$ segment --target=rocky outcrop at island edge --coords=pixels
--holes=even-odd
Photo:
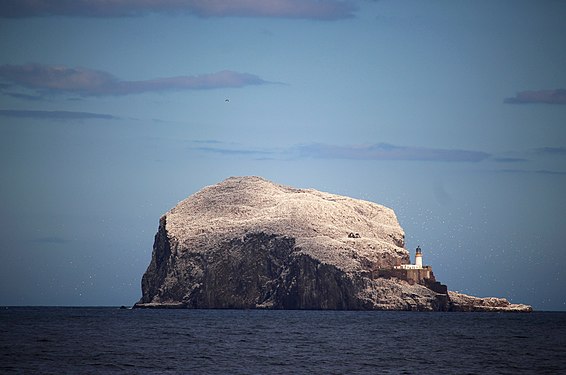
[[[399,277],[398,273],[386,273],[395,266],[409,263],[409,253],[404,247],[404,235],[393,210],[374,203],[308,189],[300,189],[279,185],[258,177],[234,177],[203,189],[181,202],[161,218],[150,264],[142,279],[142,297],[135,307],[319,309],[380,310],[463,311],[482,310],[483,299],[455,298],[456,303],[452,302],[453,294],[437,293],[428,281],[421,283]],[[500,310],[514,310],[506,307],[501,303]],[[467,308],[470,302],[478,308]]]
[[[448,292],[450,300],[451,311],[471,312],[475,311],[490,312],[531,312],[533,307],[523,304],[511,304],[507,299],[492,297],[480,298],[467,295],[460,293],[450,291]]]

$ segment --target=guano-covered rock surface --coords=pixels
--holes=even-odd
[[[142,279],[142,298],[134,307],[318,309],[461,311],[480,311],[482,299],[458,297],[459,304],[451,303],[449,294],[434,292],[429,282],[421,283],[399,277],[381,277],[395,266],[409,263],[409,253],[404,247],[404,233],[392,209],[374,203],[308,189],[298,189],[276,184],[259,177],[232,177],[218,184],[206,187],[178,204],[161,217],[150,264]],[[492,300],[488,310],[509,310],[509,302],[501,299],[500,307]],[[480,307],[472,308],[466,303],[474,303]]]

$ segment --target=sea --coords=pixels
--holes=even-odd
[[[154,310],[146,309],[43,307],[1,307],[0,312],[0,374],[483,374],[566,374],[566,312],[500,313],[472,313],[357,311],[239,310]]]

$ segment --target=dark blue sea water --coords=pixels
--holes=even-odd
[[[312,374],[566,374],[566,313],[536,313],[527,314],[305,311],[225,310],[122,310],[115,308],[1,308],[0,313],[0,373],[49,374]]]

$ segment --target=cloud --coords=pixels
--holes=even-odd
[[[284,152],[272,149],[268,150],[264,149],[251,148],[237,143],[227,143],[216,140],[193,140],[189,142],[195,146],[190,146],[190,149],[194,151],[216,154],[227,156],[243,156],[252,157],[255,159],[264,159],[278,157],[276,156],[283,157]]]
[[[47,119],[54,120],[73,120],[96,119],[102,119],[109,120],[118,119],[120,118],[112,115],[86,112],[62,111],[53,111],[31,110],[0,110],[0,116],[6,117],[17,118]]]
[[[489,159],[496,162],[507,163],[520,163],[529,161],[529,160],[524,158],[508,157],[493,157]]]
[[[535,152],[540,155],[557,156],[566,156],[566,147],[541,147],[543,148],[539,148],[535,149]]]
[[[417,161],[469,162],[478,162],[489,158],[490,154],[484,152],[452,149],[440,149],[420,147],[413,147],[397,146],[384,143],[367,145],[352,145],[344,146],[321,144],[313,144],[297,146],[297,150],[302,157],[338,159],[375,160],[394,160]]]
[[[530,174],[547,175],[562,176],[566,175],[566,172],[542,169],[536,170],[535,170],[513,169],[503,169],[496,172],[515,174]]]
[[[506,98],[503,103],[514,104],[544,103],[549,104],[566,104],[566,89],[556,89],[554,90],[549,90],[527,91],[518,92],[515,97]]]
[[[70,68],[65,66],[33,64],[23,65],[0,65],[0,78],[11,84],[35,90],[41,93],[64,94],[76,94],[82,96],[128,95],[149,92],[158,92],[176,90],[200,90],[224,88],[240,88],[245,86],[267,84],[268,82],[252,74],[242,73],[226,70],[215,73],[192,76],[183,76],[169,77],[138,81],[123,81],[106,72],[85,68]]]
[[[217,140],[213,140],[212,139],[208,140],[192,140],[191,143],[198,144],[223,144],[223,142]]]
[[[261,17],[307,19],[324,20],[335,20],[353,17],[353,13],[356,8],[351,1],[331,0],[114,0],[110,1],[106,0],[1,0],[0,5],[0,18],[16,18],[49,16],[108,17],[121,17],[138,16],[150,13],[183,14],[189,14],[201,17]]]
[[[237,155],[252,156],[263,156],[272,155],[276,153],[272,151],[267,151],[251,149],[224,148],[210,147],[192,147],[193,150],[219,154],[231,156]]]
[[[32,95],[21,93],[9,92],[5,92],[4,95],[10,96],[17,99],[21,99],[31,101],[38,101],[43,99],[43,96],[39,95]]]
[[[410,147],[398,146],[382,143],[370,145],[330,145],[320,143],[297,145],[277,150],[266,150],[246,147],[238,144],[224,144],[216,141],[207,145],[192,147],[191,150],[227,155],[269,156],[288,159],[307,158],[336,159],[399,161],[430,161],[453,162],[477,162],[491,158],[489,154],[477,151],[426,148],[422,147]]]
[[[536,171],[531,171],[536,174],[549,175],[566,175],[566,172],[561,171],[547,170],[534,170]]]

